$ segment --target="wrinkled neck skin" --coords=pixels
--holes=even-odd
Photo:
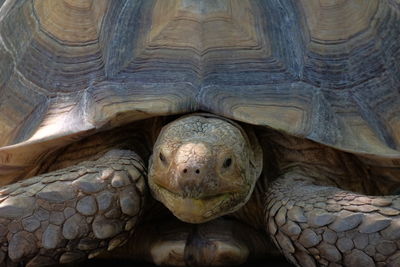
[[[183,117],[170,123],[163,127],[154,146],[154,150],[149,162],[149,172],[148,179],[151,192],[154,198],[161,202],[166,207],[181,221],[195,224],[207,222],[221,216],[237,211],[249,200],[262,169],[262,152],[257,140],[252,132],[246,131],[235,122],[209,114],[196,114]]]

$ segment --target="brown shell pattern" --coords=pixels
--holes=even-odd
[[[51,151],[96,131],[148,117],[202,111],[210,112],[252,124],[267,126],[347,151],[391,158],[400,158],[400,2],[396,0],[230,0],[201,1],[193,0],[37,0],[0,0],[0,148],[0,177],[20,167],[30,165]]]

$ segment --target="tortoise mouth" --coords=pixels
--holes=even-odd
[[[182,221],[189,223],[194,223],[196,224],[203,223],[232,212],[240,208],[243,205],[234,205],[241,198],[241,194],[237,192],[227,192],[207,195],[199,197],[192,197],[173,192],[164,187],[154,183],[151,186],[153,197],[163,203],[165,207],[169,209],[174,215],[176,217]]]
[[[185,199],[189,199],[207,201],[212,200],[220,197],[226,195],[237,193],[237,191],[212,192],[208,192],[200,191],[193,190],[193,192],[182,191],[178,192],[171,190],[168,188],[162,185],[155,183],[156,186],[164,193],[170,194],[177,198]]]

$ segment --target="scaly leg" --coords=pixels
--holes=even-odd
[[[96,161],[86,161],[74,166],[38,176],[10,185],[0,188],[0,266],[6,266],[15,263],[22,263],[28,266],[38,266],[71,262],[88,257],[92,258],[105,250],[110,250],[123,244],[128,238],[132,232],[143,207],[145,192],[144,170],[142,160],[133,152],[125,150],[111,150]]]
[[[314,180],[302,174],[294,172],[289,172],[276,180],[267,192],[266,210],[265,211],[267,228],[273,240],[288,259],[299,266],[315,266],[319,265],[326,266],[400,266],[400,196],[368,196],[339,189],[335,187],[316,185]]]

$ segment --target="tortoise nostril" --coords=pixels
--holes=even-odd
[[[201,170],[200,168],[195,168],[187,167],[182,169],[181,170],[181,174],[185,176],[188,175],[200,174]]]

